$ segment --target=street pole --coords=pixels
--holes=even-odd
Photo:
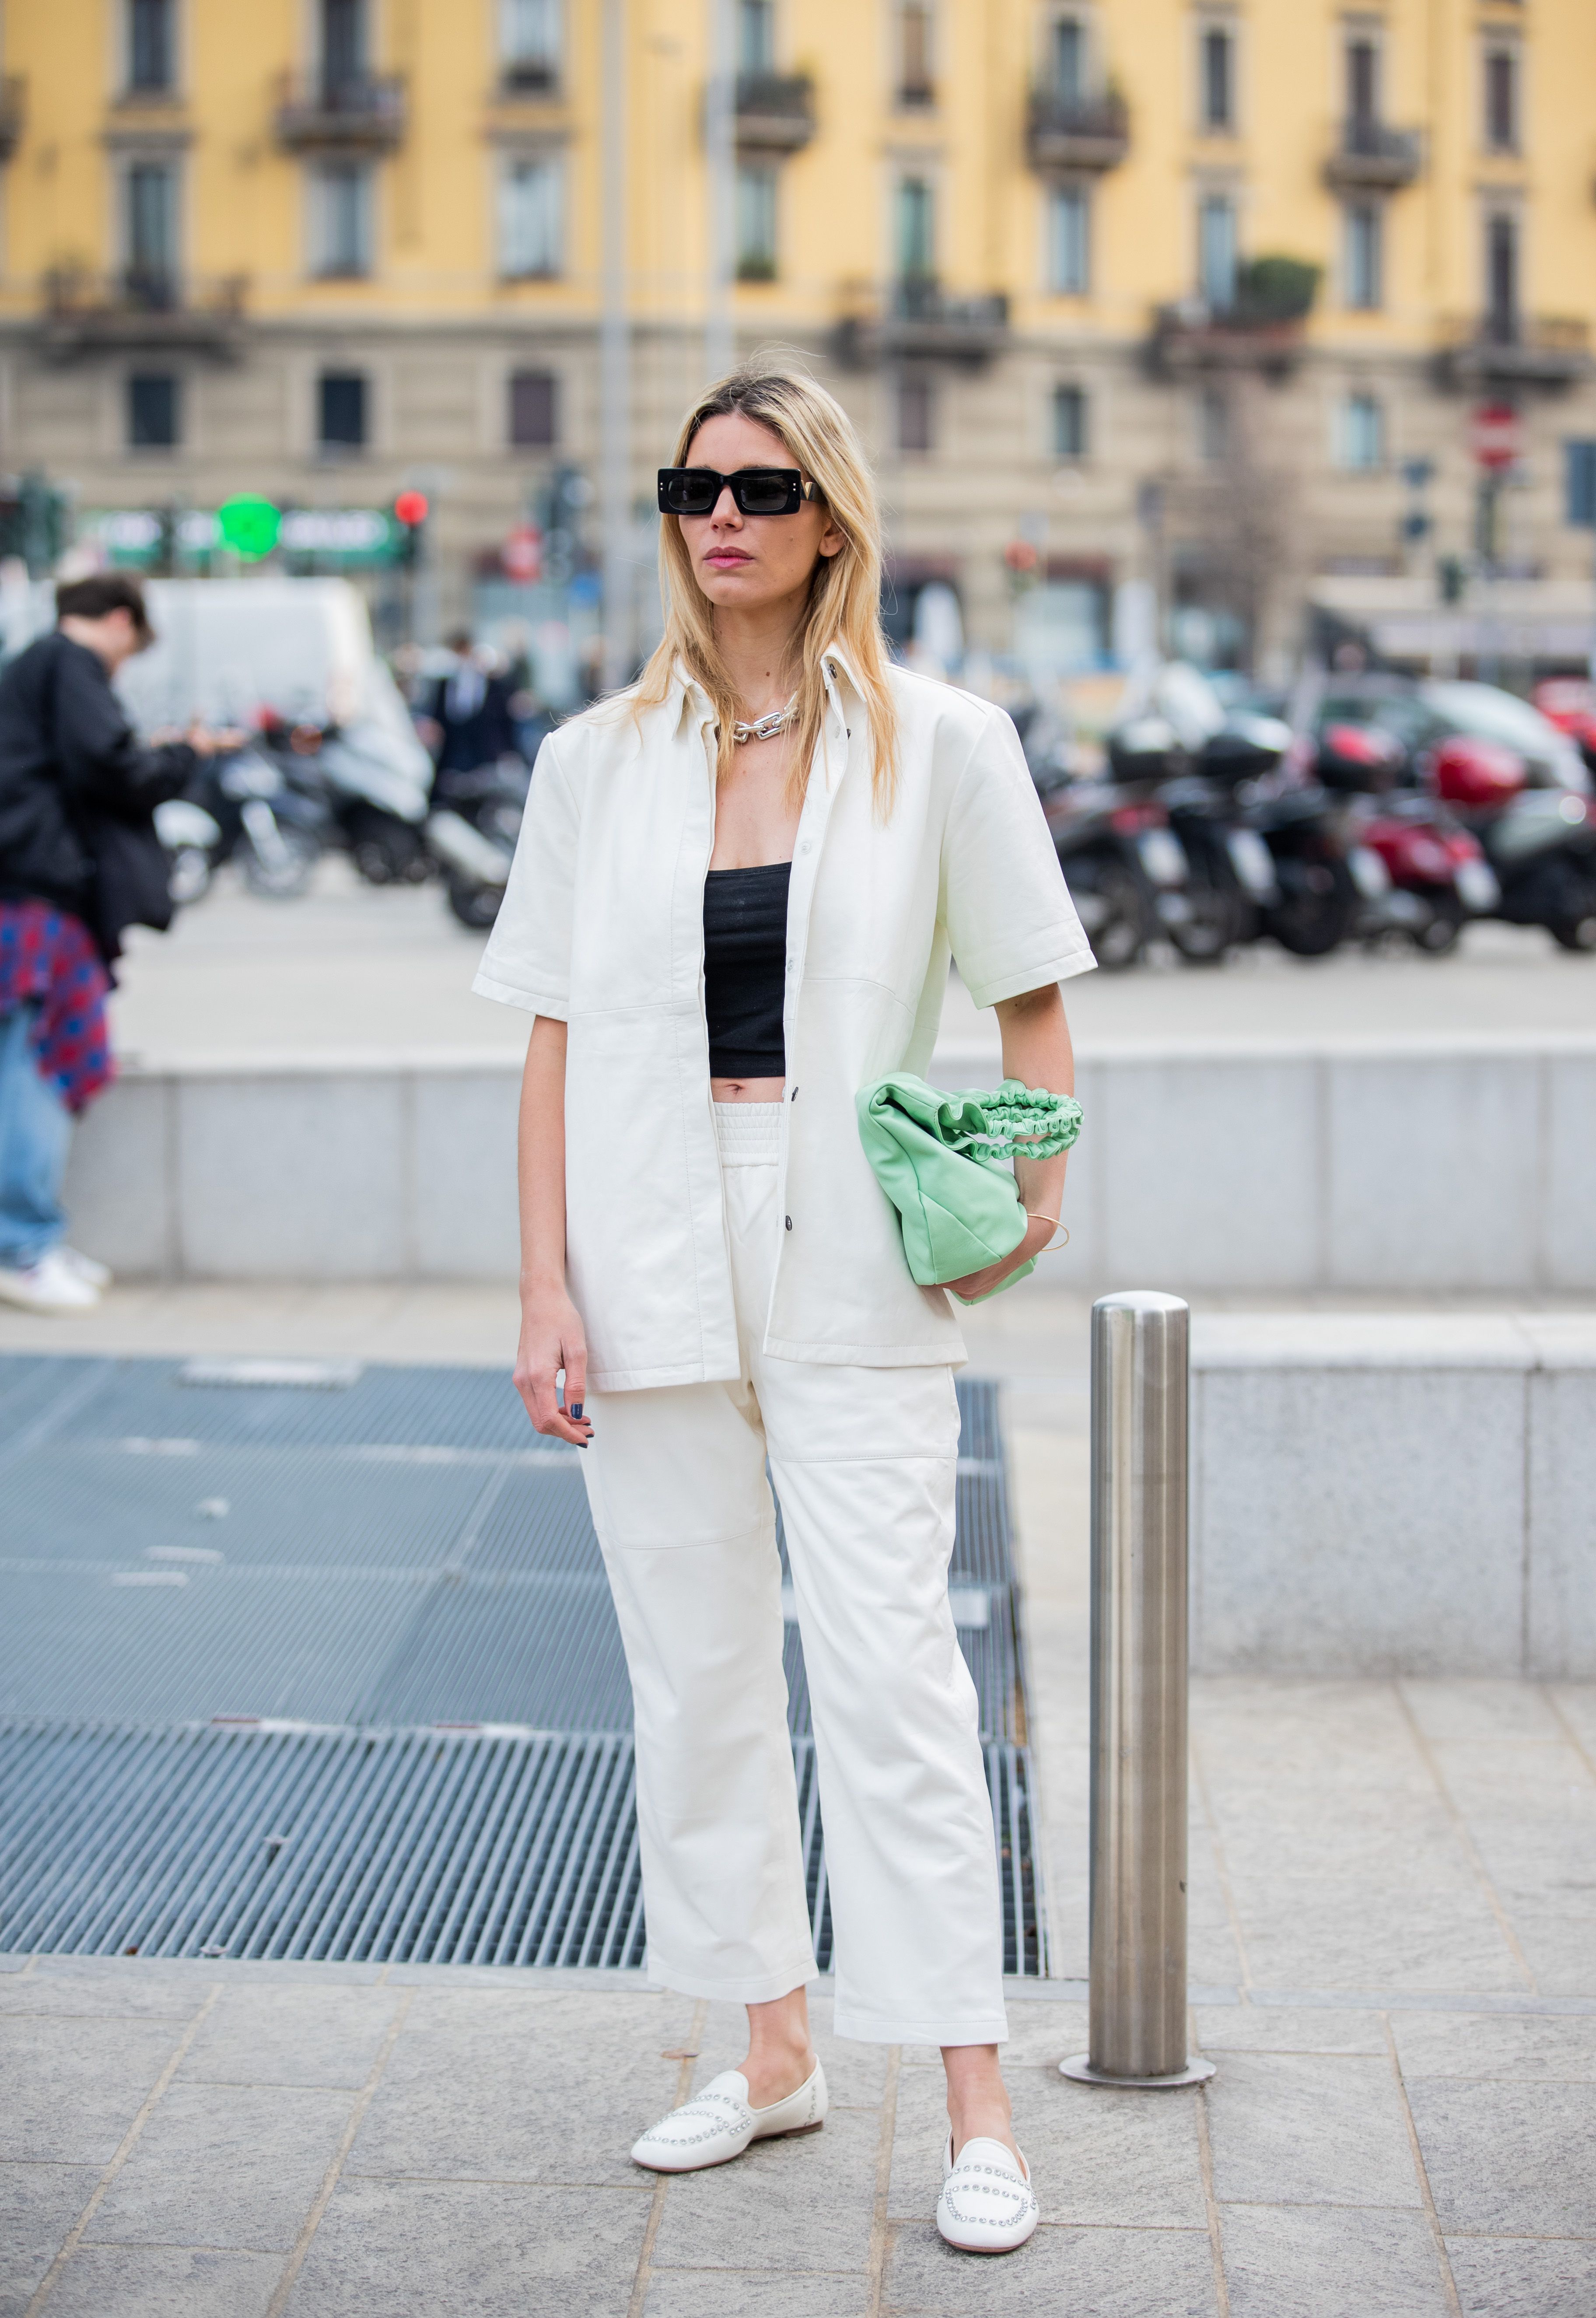
[[[602,681],[606,691],[623,686],[630,678],[633,647],[630,439],[631,355],[627,269],[627,216],[626,0],[603,0],[602,45],[603,92],[602,299],[599,355],[599,487],[603,594]]]
[[[1152,1291],[1130,1291],[1098,1299],[1091,1313],[1091,1700],[1089,2051],[1059,2063],[1064,2076],[1094,2085],[1172,2088],[1206,2080],[1213,2063],[1188,2058],[1187,2041],[1188,1412],[1189,1307],[1179,1298]]]
[[[736,178],[735,121],[736,56],[734,0],[708,0],[708,69],[706,84],[705,122],[707,275],[704,350],[706,379],[718,379],[732,369],[735,358],[733,312]]]

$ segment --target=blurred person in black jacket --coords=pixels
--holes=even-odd
[[[514,687],[509,678],[484,660],[468,630],[459,630],[448,638],[448,648],[455,656],[455,667],[432,681],[424,693],[417,725],[435,759],[434,797],[437,802],[477,794],[471,778],[505,756],[519,754],[518,737],[511,704]]]
[[[73,1119],[113,1076],[103,1005],[123,930],[136,921],[165,928],[172,920],[165,858],[153,830],[155,804],[180,794],[220,738],[200,727],[141,746],[111,685],[116,669],[153,640],[141,588],[130,575],[108,571],[57,588],[58,627],[26,648],[0,676],[0,1300],[53,1314],[91,1307],[111,1279],[106,1268],[67,1245],[60,1195]]]

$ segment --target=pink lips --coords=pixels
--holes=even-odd
[[[713,553],[704,559],[709,564],[727,568],[732,568],[740,564],[753,561],[751,557],[741,552],[733,550],[724,550]]]

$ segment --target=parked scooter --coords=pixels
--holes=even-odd
[[[1107,783],[1072,783],[1052,789],[1043,796],[1044,809],[1072,899],[1100,968],[1113,972],[1126,968],[1140,961],[1149,942],[1185,923],[1189,912],[1188,859],[1162,804],[1153,798],[1127,799],[1120,788]]]
[[[494,923],[507,885],[530,784],[530,771],[520,759],[509,758],[483,767],[472,774],[450,773],[445,794],[437,799],[424,825],[425,839],[444,877],[448,907],[460,922],[474,930],[487,930]]]
[[[220,752],[202,761],[183,801],[201,808],[216,831],[214,841],[203,846],[199,824],[190,822],[180,844],[187,900],[196,900],[205,890],[216,867],[231,859],[249,891],[274,899],[294,898],[304,892],[322,852],[329,818],[325,804],[291,785],[268,753],[252,743],[238,750]]]
[[[1567,787],[1526,787],[1525,766],[1513,751],[1493,741],[1455,733],[1430,750],[1423,770],[1430,789],[1450,805],[1478,839],[1501,889],[1494,913],[1512,923],[1545,925],[1559,946],[1575,952],[1596,952],[1596,809],[1590,796]]]
[[[1376,903],[1371,903],[1359,931],[1371,942],[1392,931],[1404,935],[1424,956],[1441,957],[1452,952],[1469,917],[1493,913],[1501,902],[1501,886],[1477,838],[1448,817],[1427,797],[1408,794],[1370,800],[1358,824],[1359,842],[1380,858],[1390,881],[1389,891]]]

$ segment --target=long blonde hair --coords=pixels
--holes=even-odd
[[[791,657],[798,705],[789,787],[801,795],[824,726],[826,697],[821,662],[833,646],[847,657],[865,701],[869,728],[873,795],[883,818],[891,812],[896,780],[898,719],[887,678],[887,659],[880,621],[882,532],[878,502],[863,446],[849,418],[832,395],[804,373],[758,357],[704,390],[684,418],[671,464],[684,465],[697,431],[712,418],[738,413],[777,434],[801,472],[815,482],[844,544],[833,556],[818,556]],[[661,517],[659,563],[665,630],[632,696],[634,709],[659,705],[668,697],[676,662],[683,661],[708,695],[718,719],[717,779],[725,779],[734,762],[732,730],[740,705],[715,640],[713,606],[697,584],[677,517]]]

